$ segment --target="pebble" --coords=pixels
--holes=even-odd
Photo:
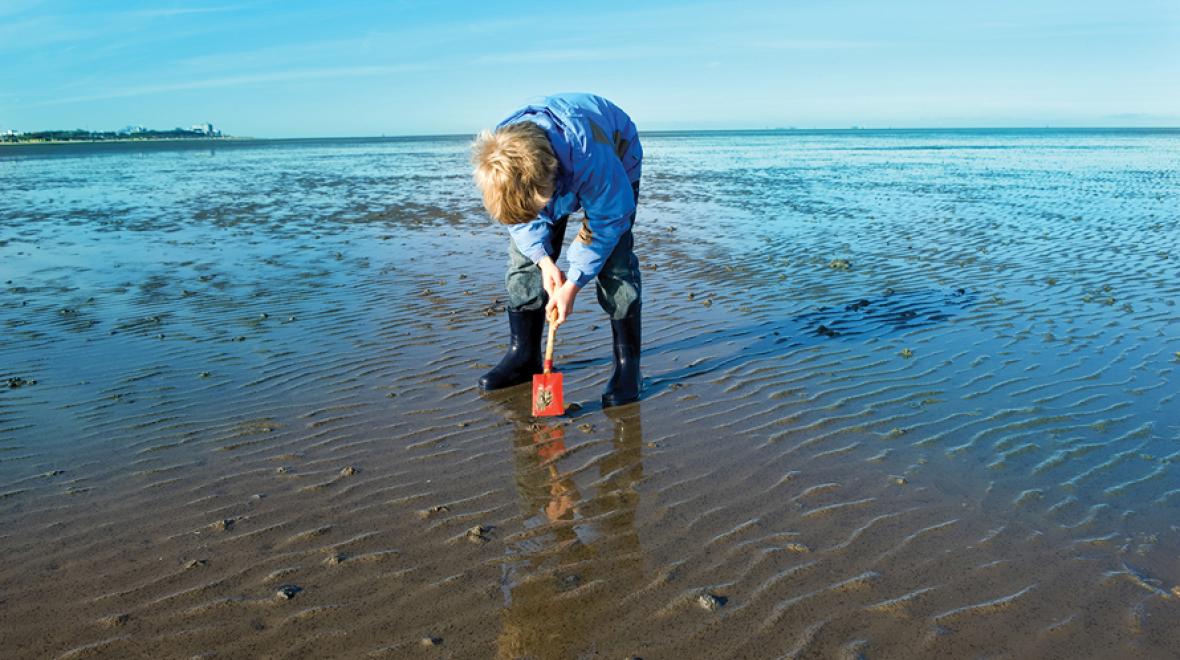
[[[697,604],[703,609],[710,611],[715,611],[725,604],[725,600],[722,598],[708,592],[704,592],[697,597]]]
[[[449,512],[450,510],[449,506],[445,505],[436,505],[418,512],[418,516],[423,520],[428,519],[438,514]]]
[[[303,590],[301,587],[291,584],[283,585],[278,588],[276,592],[276,598],[283,600],[288,600],[292,599]]]
[[[488,535],[492,530],[494,528],[481,525],[475,525],[467,530],[466,535],[467,539],[473,543],[487,543],[492,539]]]
[[[125,613],[118,614],[106,617],[101,620],[102,624],[108,627],[120,627],[126,624],[130,620],[130,616]]]

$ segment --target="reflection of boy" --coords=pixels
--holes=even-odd
[[[620,405],[639,399],[641,284],[631,229],[635,218],[643,151],[634,124],[620,108],[603,98],[587,94],[561,94],[518,110],[491,131],[483,131],[473,146],[474,174],[490,216],[509,226],[508,311],[511,339],[508,352],[498,365],[480,379],[480,389],[493,390],[526,382],[541,369],[541,337],[547,308],[556,311],[558,325],[571,315],[577,293],[595,278],[598,302],[611,319],[615,371],[602,397],[604,406]],[[580,209],[586,213],[581,229],[569,248],[569,277],[556,266],[570,214]]]

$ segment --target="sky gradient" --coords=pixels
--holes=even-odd
[[[134,123],[158,129],[209,121],[234,136],[286,137],[471,133],[549,92],[590,91],[609,97],[633,115],[641,130],[781,127],[1180,126],[1180,0],[933,2],[862,1],[705,3],[403,2],[213,2],[72,2],[0,0],[0,131],[63,128],[114,130]]]

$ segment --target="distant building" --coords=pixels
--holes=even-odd
[[[191,131],[208,136],[214,136],[218,134],[215,132],[214,127],[211,123],[204,123],[202,124],[195,124],[190,127]]]

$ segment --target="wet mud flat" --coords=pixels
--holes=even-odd
[[[0,202],[0,639],[4,657],[867,657],[1172,657],[1180,644],[1180,405],[1179,137],[1171,133],[1031,133],[650,136],[637,235],[644,276],[646,397],[640,404],[604,412],[596,401],[609,373],[609,327],[587,290],[556,348],[571,411],[563,420],[530,419],[528,388],[480,396],[474,381],[504,350],[502,273],[506,238],[482,221],[466,176],[462,139],[298,144],[232,150],[124,152],[0,159],[0,175],[13,191]]]

